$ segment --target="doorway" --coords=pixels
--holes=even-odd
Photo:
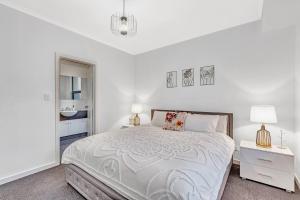
[[[95,131],[95,70],[96,64],[93,62],[69,56],[60,55],[56,55],[56,71],[55,75],[56,83],[56,95],[55,102],[56,112],[56,128],[55,132],[56,136],[56,159],[59,164],[60,162],[63,151],[72,143],[85,137],[93,135]]]

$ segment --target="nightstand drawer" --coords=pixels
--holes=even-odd
[[[255,165],[266,167],[282,171],[289,172],[293,172],[294,168],[294,157],[292,156],[288,156],[280,154],[278,154],[270,152],[263,151],[250,149],[246,148],[241,148],[240,151],[240,160],[241,162],[245,162],[250,164]]]
[[[294,177],[293,173],[289,173],[264,167],[249,164],[245,163],[241,163],[240,174],[241,177],[260,182],[270,185],[285,189],[292,191],[294,191]]]

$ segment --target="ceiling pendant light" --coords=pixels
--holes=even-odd
[[[137,23],[135,17],[132,15],[126,14],[125,11],[125,0],[123,0],[123,13],[118,13],[114,15],[111,16],[111,29],[112,33],[117,34],[115,35],[130,36],[135,35],[137,31]]]

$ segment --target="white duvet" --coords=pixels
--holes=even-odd
[[[78,141],[69,146],[63,154],[62,163],[67,164],[74,164],[110,187],[128,199],[146,200],[216,200],[218,195],[227,166],[231,160],[234,149],[234,143],[232,139],[225,134],[219,133],[179,132],[162,130],[161,128],[149,126],[131,128],[99,134]]]

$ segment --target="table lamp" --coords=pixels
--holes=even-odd
[[[138,115],[139,114],[142,112],[142,105],[140,104],[133,104],[131,109],[132,113],[136,114],[135,115],[133,119],[133,125],[135,126],[139,126],[140,124],[140,119]]]
[[[271,136],[269,131],[267,129],[266,131],[265,124],[268,123],[277,123],[277,118],[275,108],[274,106],[266,105],[260,105],[258,106],[252,106],[251,109],[250,116],[250,120],[253,122],[257,122],[262,124],[261,127],[261,129],[257,131],[256,140],[256,145],[260,147],[267,148],[271,148]]]

